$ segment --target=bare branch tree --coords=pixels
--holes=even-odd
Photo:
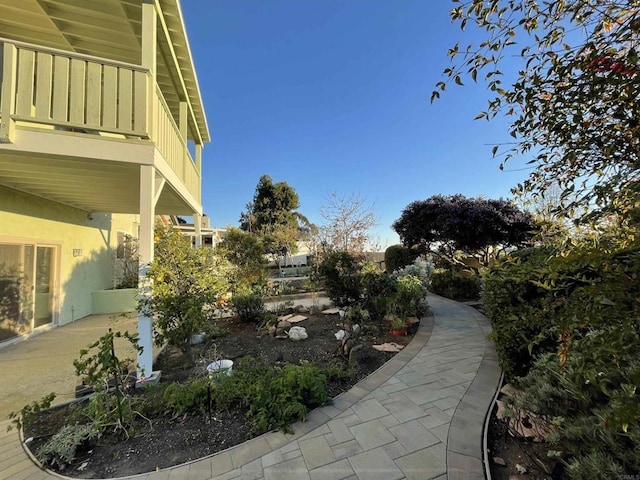
[[[327,198],[327,203],[320,210],[321,215],[327,223],[322,227],[323,235],[328,247],[337,250],[353,253],[363,253],[371,237],[370,230],[379,223],[374,210],[374,203],[366,204],[364,199],[355,193],[346,196],[333,192]]]

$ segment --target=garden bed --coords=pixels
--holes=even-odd
[[[365,346],[359,353],[355,367],[349,370],[346,361],[340,353],[340,343],[336,338],[338,315],[305,315],[309,318],[297,324],[306,328],[309,338],[299,342],[274,338],[264,331],[258,330],[254,324],[242,323],[235,318],[219,320],[213,332],[229,331],[226,335],[211,339],[193,347],[193,364],[175,347],[167,347],[157,360],[154,368],[162,370],[162,383],[185,382],[195,377],[206,378],[206,365],[220,357],[235,361],[234,372],[242,370],[243,359],[251,357],[267,365],[281,367],[307,362],[327,372],[326,390],[330,398],[335,397],[383,365],[394,355],[367,348],[372,345],[389,341],[406,345],[412,337],[391,337],[388,324],[370,322],[356,342]],[[186,462],[212,454],[243,442],[256,435],[246,415],[248,410],[240,404],[218,409],[214,405],[211,412],[190,412],[179,415],[169,414],[146,415],[147,419],[137,418],[128,438],[106,434],[78,452],[72,464],[59,471],[68,476],[86,478],[101,478],[125,476],[148,472]],[[28,446],[34,451],[48,440],[69,417],[70,406],[51,410],[37,416],[36,420],[26,425],[24,435],[35,439]],[[142,391],[133,395],[147,395]]]

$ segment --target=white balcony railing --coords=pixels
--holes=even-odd
[[[126,138],[139,138],[152,141],[176,174],[196,200],[200,202],[200,175],[160,90],[154,83],[151,73],[142,67],[90,56],[6,40],[0,38],[0,79],[2,86],[0,93],[0,141],[11,141],[10,126],[13,122],[25,122],[34,126],[43,125],[63,130],[70,130],[95,134],[102,132],[121,135]]]

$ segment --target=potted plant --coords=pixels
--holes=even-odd
[[[406,320],[402,319],[401,317],[394,315],[391,321],[391,334],[395,336],[403,336],[407,334],[407,324]]]

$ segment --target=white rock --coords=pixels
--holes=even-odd
[[[304,327],[294,326],[289,331],[289,338],[294,341],[296,341],[303,340],[308,338],[308,335],[305,328]]]

